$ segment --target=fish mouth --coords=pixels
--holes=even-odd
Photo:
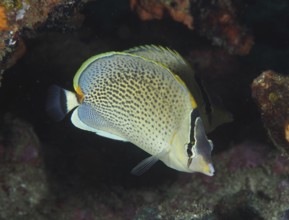
[[[208,165],[208,169],[209,171],[204,173],[204,174],[209,176],[213,176],[215,171],[214,167],[212,163],[209,163]]]

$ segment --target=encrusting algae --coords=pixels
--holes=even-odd
[[[6,19],[5,9],[4,7],[0,5],[0,31],[7,30],[8,30],[9,27],[8,26],[7,17]]]

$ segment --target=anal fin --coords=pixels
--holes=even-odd
[[[99,115],[89,106],[82,104],[74,111],[71,117],[71,120],[74,125],[75,126],[83,130],[84,130],[96,133],[98,135],[108,138],[121,141],[127,141],[125,138],[110,125]]]

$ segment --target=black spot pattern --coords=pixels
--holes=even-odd
[[[79,78],[79,84],[84,94],[84,103],[88,105],[112,126],[111,129],[123,134],[124,138],[138,146],[152,155],[156,154],[167,148],[173,135],[182,123],[189,123],[184,121],[185,116],[191,113],[192,108],[189,96],[189,92],[177,81],[169,70],[155,62],[143,58],[135,55],[124,53],[112,53],[111,55],[100,58],[91,63],[83,72]],[[91,118],[86,124],[99,130],[99,126],[96,118]]]

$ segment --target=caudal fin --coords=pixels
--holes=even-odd
[[[66,114],[79,105],[76,94],[67,90],[64,89],[56,85],[53,85],[49,88],[48,93],[46,106],[46,110],[48,114],[53,120],[57,121],[61,121],[66,115]]]

